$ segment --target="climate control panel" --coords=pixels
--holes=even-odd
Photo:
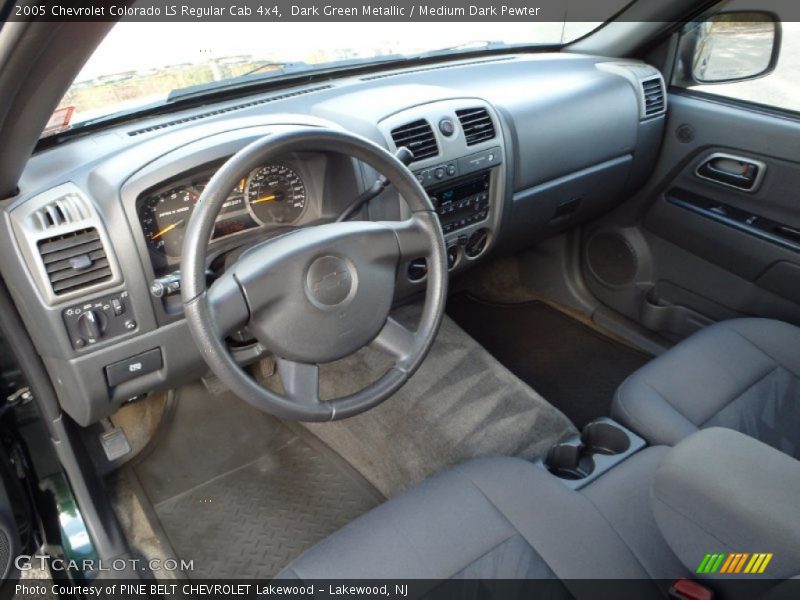
[[[136,329],[137,325],[127,290],[117,293],[71,306],[63,310],[62,315],[73,348],[81,349],[129,332]]]

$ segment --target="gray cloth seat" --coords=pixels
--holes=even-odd
[[[468,579],[619,579],[638,580],[649,587],[653,578],[671,579],[686,576],[686,571],[661,536],[649,505],[649,490],[657,467],[667,449],[648,447],[580,491],[573,491],[543,469],[522,459],[503,457],[476,459],[427,480],[354,521],[296,559],[278,577],[284,579],[318,580],[327,579],[425,579],[429,580]]]
[[[712,427],[723,427],[736,430],[759,440],[796,458],[800,458],[800,328],[774,320],[749,318],[725,321],[709,326],[678,344],[631,375],[618,389],[613,403],[612,416],[638,433],[651,444],[673,445],[697,430]]]

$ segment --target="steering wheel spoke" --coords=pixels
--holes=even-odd
[[[276,360],[278,372],[282,380],[286,396],[291,400],[299,404],[312,406],[320,404],[319,393],[319,366],[315,364],[307,364],[278,357]]]
[[[413,213],[411,218],[401,221],[384,222],[383,224],[390,228],[396,235],[402,261],[408,261],[420,258],[429,258],[432,249],[430,242],[432,228],[439,228],[438,222],[432,213],[425,212]]]
[[[215,324],[217,333],[221,339],[245,326],[250,318],[250,312],[242,289],[231,272],[226,272],[212,284],[207,293],[210,310]]]
[[[417,338],[416,334],[391,317],[389,317],[384,326],[376,338],[372,341],[371,346],[376,349],[392,357],[398,365],[402,365],[412,357],[417,346]]]

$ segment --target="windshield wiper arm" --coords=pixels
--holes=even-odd
[[[490,50],[508,48],[509,44],[501,41],[493,40],[476,40],[454,45],[421,52],[407,57],[410,59],[417,59],[437,56],[443,54],[458,52],[467,52],[481,50]]]
[[[173,90],[168,94],[167,103],[203,95],[209,92],[228,90],[243,87],[266,80],[292,73],[297,73],[314,70],[313,66],[303,62],[268,62],[257,66],[244,74],[232,78],[208,82]],[[257,72],[274,66],[276,70],[254,76]]]
[[[236,79],[250,76],[250,75],[269,69],[273,69],[277,71],[282,72],[290,65],[299,64],[297,63],[280,62],[272,61],[267,61],[262,63],[240,75],[236,77]]]
[[[310,64],[303,62],[291,62],[287,63],[271,62],[260,65],[243,75],[228,79],[177,89],[170,92],[167,99],[167,103],[205,95],[210,92],[225,91],[237,89],[245,89],[251,86],[255,86],[264,81],[276,78],[299,73],[333,73],[355,67],[372,67],[398,63],[415,58],[397,54],[381,55],[380,60],[367,60],[360,58],[340,60],[317,64]],[[282,67],[268,73],[255,76],[252,76],[258,71],[271,66],[277,66]]]

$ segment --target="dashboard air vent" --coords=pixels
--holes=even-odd
[[[647,79],[641,82],[643,97],[644,95],[644,117],[651,117],[662,113],[666,110],[664,89],[661,77],[658,76],[653,78]]]
[[[420,119],[396,128],[391,131],[391,136],[397,148],[405,146],[414,154],[414,160],[416,161],[435,156],[439,153],[438,145],[435,138],[431,125],[425,119]]]
[[[74,223],[89,218],[90,214],[82,198],[75,194],[67,194],[35,211],[32,216],[35,226],[41,231],[60,226]]]
[[[129,131],[128,136],[135,136],[211,117],[256,106],[290,98],[333,88],[329,85],[323,85],[268,97],[219,109],[185,117],[162,123],[148,127]]]
[[[53,292],[56,296],[75,291],[110,280],[112,276],[112,271],[100,237],[95,228],[88,228],[45,239],[38,241],[38,248]]]
[[[456,112],[464,132],[467,146],[469,146],[492,139],[496,136],[494,125],[486,109],[484,108],[473,108],[458,110]]]

